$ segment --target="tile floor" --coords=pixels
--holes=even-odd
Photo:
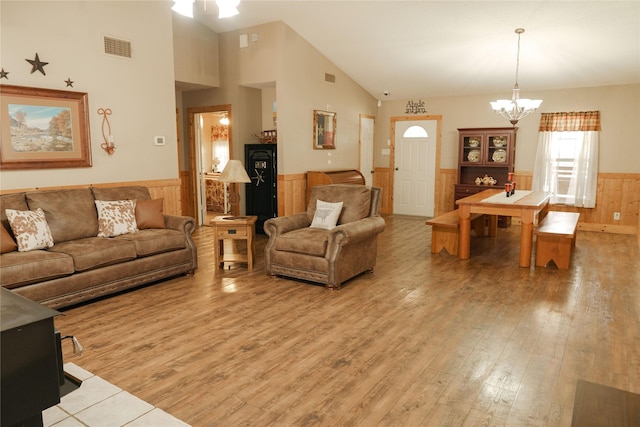
[[[59,427],[119,427],[123,426],[132,427],[189,427],[189,425],[161,410],[100,378],[72,363],[66,363],[64,367],[64,371],[83,381],[81,387],[62,398],[60,404],[43,411],[43,425]]]

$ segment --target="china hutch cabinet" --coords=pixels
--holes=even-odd
[[[455,188],[455,200],[457,200],[490,188],[503,187],[507,179],[509,172],[514,172],[516,140],[517,127],[508,127],[504,128],[458,128],[459,134],[458,179]],[[508,218],[500,218],[499,225],[506,226],[508,222]]]

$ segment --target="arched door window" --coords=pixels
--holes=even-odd
[[[404,138],[427,138],[428,136],[427,131],[421,126],[417,125],[413,125],[406,130],[403,135]]]

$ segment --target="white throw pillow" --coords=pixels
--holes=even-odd
[[[138,231],[135,215],[136,200],[104,201],[96,200],[95,203],[98,214],[98,237],[113,237],[124,234],[133,233]]]
[[[12,209],[6,209],[6,215],[16,240],[18,251],[23,252],[39,249],[49,248],[54,245],[53,239],[44,212],[40,207],[33,211],[20,211]]]
[[[343,202],[332,203],[323,201],[318,199],[317,201],[315,214],[312,222],[309,228],[320,228],[329,230],[335,227],[343,207]]]

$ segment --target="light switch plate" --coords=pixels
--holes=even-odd
[[[239,44],[240,48],[246,48],[249,46],[248,35],[249,34],[241,34],[239,37]]]

